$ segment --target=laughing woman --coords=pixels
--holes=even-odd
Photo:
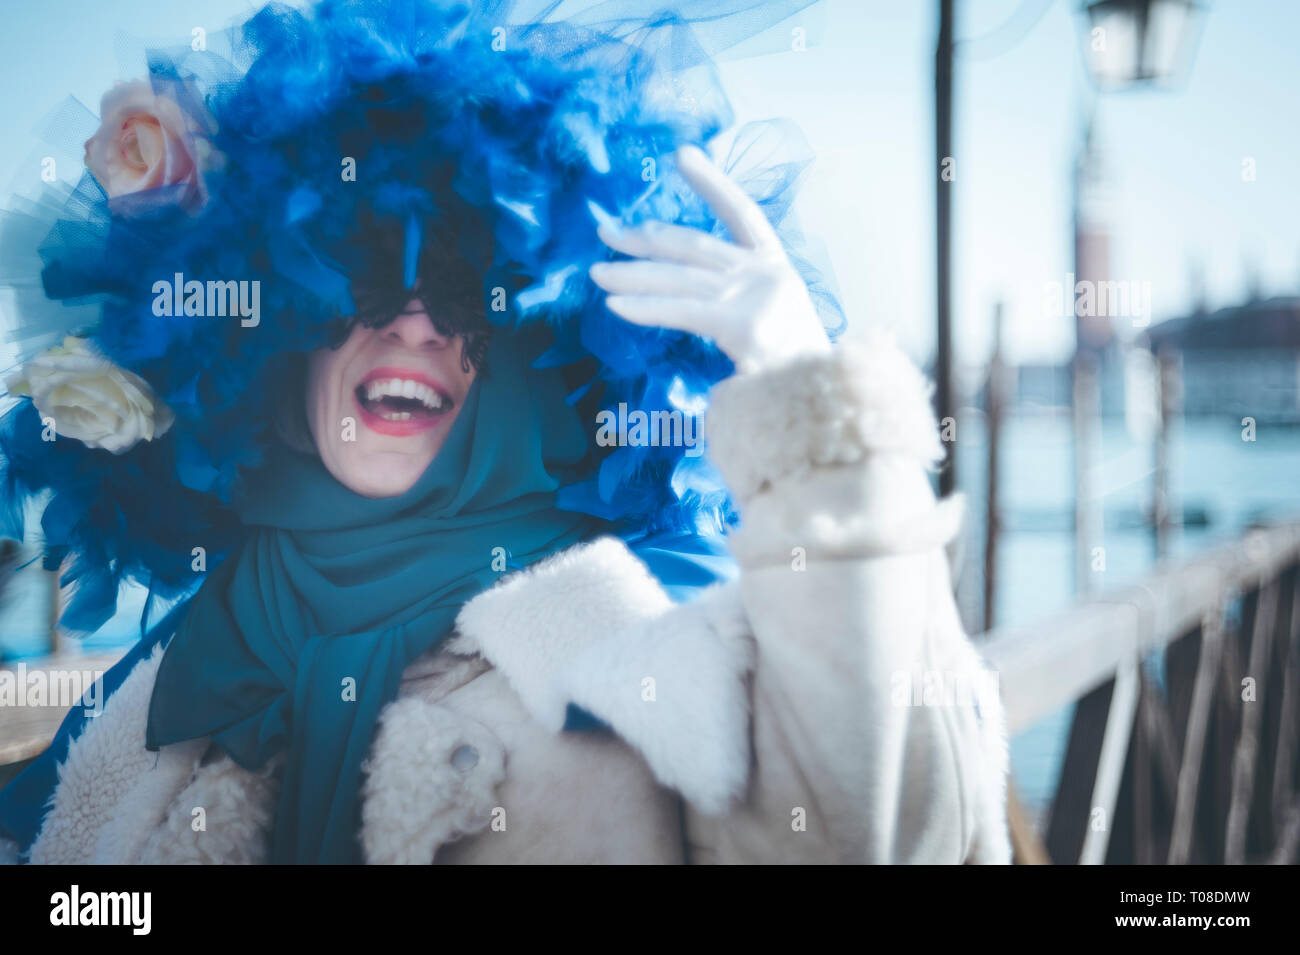
[[[961,521],[957,501],[936,502],[926,474],[942,455],[923,377],[890,342],[869,334],[832,346],[838,311],[783,221],[799,162],[744,168],[790,128],[776,123],[740,129],[725,173],[702,147],[732,121],[702,51],[776,23],[806,4],[691,4],[711,43],[696,43],[686,19],[510,21],[508,5],[328,0],[304,13],[269,7],[231,34],[229,50],[151,56],[151,78],[107,93],[80,185],[9,215],[0,252],[19,294],[31,362],[8,382],[18,401],[0,433],[10,533],[21,537],[21,504],[40,495],[47,564],[75,586],[62,626],[92,631],[111,614],[123,579],[150,589],[140,640],[104,678],[103,712],[75,706],[48,750],[0,793],[0,854],[31,863],[330,862],[1006,862],[1003,726],[997,692],[957,621],[945,548]],[[40,244],[44,300],[27,301],[20,267]],[[599,442],[595,422],[612,414],[644,422]],[[250,281],[257,317],[222,296]],[[708,450],[688,439],[703,420]]]

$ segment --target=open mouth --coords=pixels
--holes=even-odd
[[[447,392],[423,374],[403,369],[376,368],[355,388],[355,396],[366,424],[375,430],[390,434],[408,434],[431,427],[452,410],[455,402]]]

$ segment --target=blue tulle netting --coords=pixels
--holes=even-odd
[[[632,223],[655,218],[725,232],[672,167],[672,152],[684,142],[705,145],[734,122],[712,58],[800,12],[814,0],[606,1],[570,14],[568,3],[329,0],[302,10],[272,4],[200,49],[150,50],[147,67],[154,89],[181,102],[218,158],[205,175],[206,203],[188,208],[175,187],[111,198],[89,172],[74,186],[50,185],[35,199],[14,199],[0,224],[0,281],[13,291],[17,325],[9,331],[22,361],[69,334],[85,336],[110,360],[144,378],[177,416],[168,434],[117,456],[70,440],[42,441],[40,417],[28,398],[15,403],[0,423],[2,533],[21,539],[27,501],[47,495],[41,521],[46,566],[78,586],[61,622],[69,631],[92,631],[112,613],[122,579],[136,580],[163,597],[185,592],[201,577],[191,552],[201,542],[211,564],[238,544],[242,530],[229,505],[243,469],[257,466],[269,441],[279,359],[326,345],[340,318],[355,313],[354,286],[375,264],[357,245],[358,222],[391,223],[419,232],[450,228],[466,255],[487,253],[483,289],[511,288],[506,311],[489,315],[499,325],[548,322],[555,342],[537,361],[563,369],[584,412],[620,406],[702,415],[708,388],[733,370],[712,343],[680,332],[637,327],[609,313],[586,268],[611,254],[595,234],[602,215]],[[670,446],[597,448],[593,440],[591,478],[562,490],[561,505],[655,532],[719,533],[736,515],[708,459]],[[832,335],[843,327],[843,314],[822,273],[809,262],[790,205],[812,154],[793,123],[769,120],[737,129],[723,165],[774,223]],[[154,282],[176,275],[260,281],[262,320],[255,334],[229,318],[154,314]],[[345,157],[355,162],[355,178],[339,174]]]

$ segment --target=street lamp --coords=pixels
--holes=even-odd
[[[1182,73],[1190,56],[1195,23],[1202,6],[1195,0],[1090,0],[1084,5],[1091,25],[1085,44],[1085,57],[1090,74],[1099,88],[1107,90],[1169,83]]]

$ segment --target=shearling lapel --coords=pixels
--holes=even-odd
[[[611,634],[665,614],[673,604],[660,584],[621,541],[606,536],[588,544],[576,546],[509,577],[465,604],[456,621],[458,636],[449,648],[456,652],[479,652],[502,672],[534,717],[556,732],[563,727],[568,702],[556,681],[557,675],[581,652]]]
[[[568,703],[579,705],[610,725],[617,734],[641,753],[660,782],[680,791],[702,812],[721,812],[743,789],[749,766],[747,675],[754,665],[752,640],[735,584],[716,585],[688,604],[675,606],[644,564],[619,540],[607,537],[570,549],[510,578],[466,604],[457,620],[458,637],[448,648],[458,653],[479,652],[499,669],[535,719],[555,732],[563,727]]]

